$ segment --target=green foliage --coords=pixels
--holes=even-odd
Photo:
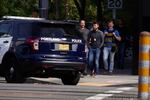
[[[96,17],[97,13],[96,15],[97,10],[96,12],[96,7],[95,2],[92,2],[95,0],[88,0],[86,7],[86,14],[85,12],[86,18],[85,19],[89,21],[97,20],[96,19]]]
[[[0,0],[0,16],[8,15],[23,16],[31,16],[33,11],[37,10],[38,8],[38,0]]]
[[[68,4],[69,7],[67,8],[69,8],[68,13],[68,18],[67,19],[79,20],[79,15],[76,7],[73,0],[67,0],[69,1]]]
[[[24,16],[32,16],[32,12],[36,11],[37,13],[38,11],[38,5],[39,0],[0,0],[0,17],[6,15]],[[80,18],[78,10],[76,5],[75,4],[74,0],[49,0],[49,19],[57,19],[62,20],[66,19],[75,20],[79,20]],[[117,10],[117,18],[124,18],[126,22],[128,22],[127,24],[131,25],[130,23],[133,18],[133,12],[135,11],[133,3],[137,0],[124,0],[123,9]],[[97,14],[97,6],[96,1],[98,0],[86,0],[85,11],[85,20],[90,21],[96,20]],[[103,17],[103,21],[107,20],[108,19],[112,18],[112,12],[111,10],[107,8],[107,0],[102,0],[102,12],[101,12]],[[58,2],[56,6],[56,1]],[[77,1],[80,2],[80,0]]]
[[[56,0],[51,0],[50,5],[50,7],[49,12],[50,10],[49,14],[49,18],[52,19],[60,19],[58,20],[65,19],[71,19],[78,20],[79,19],[79,15],[76,7],[73,0],[63,0],[59,0],[59,3],[61,1],[61,3],[58,4],[60,5],[56,5]],[[58,7],[59,11],[56,10],[57,6],[60,6]],[[60,14],[58,15],[60,16],[56,16],[56,13]]]

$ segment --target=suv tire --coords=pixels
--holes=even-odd
[[[61,79],[64,85],[77,85],[80,79],[80,73],[78,72],[73,72],[69,75],[64,75],[66,76],[61,78]]]
[[[6,59],[5,60],[3,65],[5,69],[5,76],[4,74],[6,82],[9,83],[23,83],[25,80],[21,75],[18,68],[18,63],[15,57],[10,57]]]

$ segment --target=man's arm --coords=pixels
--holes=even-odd
[[[104,34],[101,30],[100,35],[100,37],[101,41],[100,48],[103,46],[104,42]]]
[[[91,41],[91,32],[89,32],[87,40],[87,45],[89,48]]]
[[[116,32],[113,32],[114,37],[119,41],[121,41],[121,36],[120,36],[118,31],[114,31]]]

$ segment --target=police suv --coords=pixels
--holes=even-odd
[[[74,24],[68,22],[60,21],[53,21],[47,20],[40,18],[24,17],[8,16],[4,16],[0,22],[0,64],[1,64],[0,68],[0,72],[1,76],[4,76],[7,82],[10,83],[17,83],[24,82],[27,77],[54,77],[61,78],[62,82],[67,85],[76,85],[79,81],[80,77],[80,73],[82,73],[83,72],[86,65],[86,61],[85,46],[84,41],[75,34],[79,33],[77,32]]]

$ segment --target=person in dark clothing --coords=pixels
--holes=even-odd
[[[81,36],[82,38],[85,42],[85,49],[87,60],[88,58],[88,53],[87,40],[89,32],[89,31],[85,26],[85,20],[81,20],[80,22],[80,26],[78,30],[80,34],[80,38]],[[84,71],[83,74],[83,75],[87,75],[87,66],[86,66]]]
[[[88,40],[89,54],[89,64],[91,71],[90,69],[92,77],[93,75],[96,76],[94,75],[99,74],[99,63],[100,51],[101,53],[100,49],[103,45],[104,41],[104,37],[103,32],[99,30],[99,24],[97,22],[93,22],[93,30],[90,31],[88,36]]]
[[[124,21],[120,19],[118,23],[117,29],[119,32],[121,37],[121,41],[118,42],[118,49],[117,62],[117,67],[121,69],[124,69],[124,62],[125,50],[125,46],[127,41],[128,33],[127,29],[124,24]]]

